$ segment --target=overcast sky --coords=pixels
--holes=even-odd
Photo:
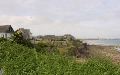
[[[17,29],[22,27],[31,29],[31,31],[33,34],[34,35],[40,35],[53,34],[58,35],[67,34],[71,34],[77,37],[82,38],[98,38],[96,37],[105,38],[120,38],[120,0],[0,0],[0,25],[4,25],[7,24],[12,25],[14,29]]]

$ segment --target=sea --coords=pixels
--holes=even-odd
[[[120,39],[88,39],[90,40],[86,39],[88,40],[81,40],[85,43],[88,43],[90,45],[102,45],[105,46],[103,45],[108,46],[120,46]]]

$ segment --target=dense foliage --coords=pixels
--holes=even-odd
[[[39,42],[39,43],[34,45],[34,49],[35,48],[37,52],[42,53],[49,52],[49,53],[53,52],[57,52],[58,54],[58,50],[54,45],[47,43]]]
[[[23,34],[20,30],[16,30],[13,35],[12,38],[13,42],[17,42],[15,43],[20,44],[27,47],[32,48],[35,46],[31,43],[30,39],[24,39]]]
[[[3,42],[8,41],[8,40],[2,37],[1,39],[0,37],[0,42]]]
[[[82,56],[87,57],[88,55],[87,48],[87,44],[82,42],[81,40],[77,39],[73,38],[75,39],[69,39],[67,38],[66,40],[66,38],[63,40],[57,38],[53,38],[45,39],[44,37],[44,39],[37,41],[35,47],[37,50],[37,52],[46,52],[44,51],[55,52],[56,51],[63,55],[70,56],[74,56],[79,58],[80,57],[84,57]]]
[[[1,42],[0,43],[0,66],[3,70],[4,71],[4,75],[120,75],[120,70],[119,65],[112,64],[111,61],[105,60],[101,58],[95,58],[91,59],[87,62],[84,63],[76,62],[75,59],[74,59],[70,57],[66,57],[56,53],[48,53],[50,52],[42,53],[38,52],[38,54],[35,49],[30,49],[21,45],[14,43],[13,43],[9,41],[3,41]],[[45,46],[44,44],[43,46]]]
[[[20,30],[16,30],[13,35],[13,38],[12,38],[14,42],[16,42],[20,44],[24,42],[24,40],[22,32]]]
[[[37,64],[36,62],[37,58],[37,54],[35,50],[34,49],[30,49],[21,45],[15,44],[17,43],[12,43],[8,41],[9,42],[1,42],[0,45],[0,63],[1,67],[4,71],[4,74],[7,75],[15,75],[19,74],[20,75],[31,74],[35,74],[35,72],[37,68],[36,65],[37,67],[36,63]]]

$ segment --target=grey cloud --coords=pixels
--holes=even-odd
[[[84,38],[85,37],[97,37],[100,35],[102,35],[104,37],[120,37],[118,32],[120,27],[119,24],[120,24],[119,19],[120,21],[120,13],[119,15],[120,9],[119,0],[0,0],[0,24],[12,24],[15,29],[16,29],[20,27],[30,28],[34,35],[41,34],[60,34],[69,33],[75,35],[75,36]]]

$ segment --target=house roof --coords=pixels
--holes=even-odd
[[[13,27],[12,29],[11,25],[2,25],[4,26],[0,26],[0,33],[4,32],[2,33],[6,32],[4,33],[9,33],[14,32]]]

